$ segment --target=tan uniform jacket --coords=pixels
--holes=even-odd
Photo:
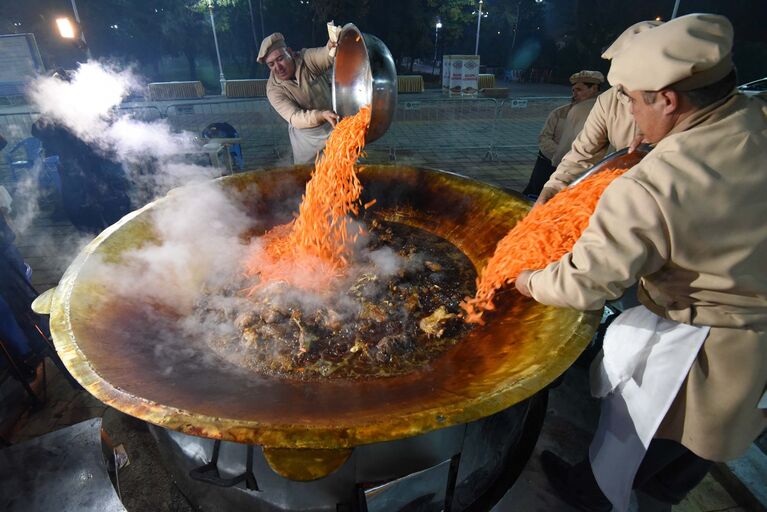
[[[565,128],[565,122],[568,113],[573,104],[569,104],[558,107],[552,111],[550,113],[539,136],[539,149],[542,154],[551,161],[557,150],[562,133]]]
[[[639,279],[639,301],[658,315],[682,323],[711,326],[710,333],[656,436],[677,440],[705,459],[720,461],[740,456],[767,425],[767,412],[756,407],[767,385],[767,175],[764,168],[767,157],[767,101],[735,94],[685,119],[672,133],[658,143],[646,158],[607,188],[581,238],[564,258],[533,274],[529,283],[532,296],[541,303],[584,310],[600,309],[606,300],[617,298]]]
[[[553,166],[558,166],[562,159],[571,149],[572,143],[583,128],[587,118],[596,101],[596,98],[591,98],[572,105],[567,114],[564,124],[564,129],[561,134],[556,150],[551,160]]]
[[[271,72],[267,85],[267,96],[274,109],[292,126],[296,128],[310,128],[319,126],[325,122],[321,115],[323,110],[332,110],[332,102],[330,81],[327,76],[327,71],[333,66],[333,59],[330,54],[328,46],[318,48],[304,49],[296,59],[295,80],[280,80]]]
[[[638,132],[628,104],[619,99],[617,88],[613,87],[598,96],[595,103],[588,116],[582,129],[575,139],[569,152],[564,156],[544,188],[552,188],[558,191],[562,190],[605,156],[608,148],[621,149],[630,145]]]

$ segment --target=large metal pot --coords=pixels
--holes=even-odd
[[[347,24],[340,33],[333,72],[332,89],[333,105],[334,111],[342,116],[348,116],[356,114],[362,106],[371,105],[371,120],[366,139],[370,143],[384,135],[392,121],[397,100],[397,78],[396,69],[391,53],[382,41],[373,35],[360,32],[354,24]]]
[[[261,445],[272,469],[289,479],[308,480],[321,477],[343,464],[355,446],[410,437],[489,416],[531,397],[565,371],[588,344],[598,320],[597,314],[544,306],[511,291],[504,294],[486,325],[474,327],[465,338],[425,369],[403,376],[363,380],[327,380],[311,384],[252,373],[233,373],[214,363],[202,367],[197,353],[177,362],[170,374],[155,358],[157,340],[170,338],[185,341],[175,322],[180,312],[122,298],[94,268],[104,262],[119,267],[125,254],[134,248],[163,243],[152,222],[153,214],[184,200],[185,194],[176,192],[124,217],[86,246],[65,273],[56,290],[37,299],[36,310],[50,310],[52,332],[57,351],[74,377],[92,394],[110,406],[154,424],[191,435]],[[374,210],[380,218],[421,228],[449,240],[481,270],[503,236],[529,210],[529,203],[518,195],[451,173],[401,166],[366,166],[359,176],[364,186],[362,201],[378,199]],[[285,205],[298,205],[310,172],[308,166],[240,174],[219,179],[216,185],[266,223],[264,227],[288,221],[290,214]],[[189,280],[204,279],[190,272]]]

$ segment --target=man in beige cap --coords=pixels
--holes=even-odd
[[[538,196],[543,186],[549,178],[565,153],[569,150],[574,139],[581,130],[599,92],[599,87],[604,81],[604,76],[598,71],[583,70],[570,76],[572,95],[571,102],[555,109],[550,113],[539,136],[539,154],[529,181],[522,194],[530,196]]]
[[[656,146],[644,159],[606,189],[586,229],[570,253],[545,268],[520,274],[516,289],[544,304],[595,311],[638,280],[641,306],[627,310],[608,328],[601,359],[592,368],[592,394],[604,398],[599,427],[589,450],[589,459],[572,467],[549,451],[542,454],[543,469],[561,496],[582,510],[626,510],[632,486],[662,501],[676,503],[703,478],[712,462],[740,457],[767,425],[767,275],[764,268],[767,257],[767,174],[767,102],[737,93],[731,56],[733,33],[731,22],[719,15],[691,14],[636,35],[613,56],[608,80],[629,99],[632,114],[646,139]]]
[[[609,148],[620,149],[627,147],[635,148],[643,139],[631,115],[627,99],[615,88],[611,88],[598,96],[582,128],[558,164],[555,164],[556,169],[544,185],[535,204],[543,204],[590,168],[604,157]],[[610,59],[628,42],[638,34],[662,24],[660,21],[650,20],[636,23],[624,31],[602,55],[604,59]]]
[[[296,52],[288,47],[282,33],[274,33],[264,39],[261,45],[257,60],[270,68],[270,74],[267,84],[267,96],[272,106],[289,124],[289,134],[295,164],[312,162],[319,151],[323,149],[330,132],[338,120],[338,115],[332,111],[331,87],[328,72],[333,66],[335,42],[330,40],[324,47],[306,49]]]

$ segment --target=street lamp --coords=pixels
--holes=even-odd
[[[672,19],[676,18],[678,13],[680,2],[680,0],[675,0],[671,18]]]
[[[56,23],[62,38],[67,39],[79,39],[82,46],[85,50],[88,60],[92,59],[92,55],[90,49],[87,44],[84,34],[82,30],[78,11],[75,0],[71,0],[72,8],[76,24],[73,24],[68,18],[64,17],[56,19]]]
[[[438,19],[435,25],[435,39],[434,52],[433,65],[432,74],[434,74],[435,69],[438,56],[438,47],[439,31],[442,27],[442,22]]]
[[[481,19],[488,16],[488,12],[483,12],[482,8],[483,6],[483,0],[479,0],[479,5],[477,11],[472,12],[472,14],[476,13],[478,15],[476,36],[475,51],[475,55],[478,55],[479,41],[480,31]]]
[[[220,54],[217,36],[213,11],[214,11],[213,0],[207,0],[213,35],[220,75],[221,96],[226,96],[225,86],[226,82],[223,70]]]
[[[251,0],[248,0],[248,4],[251,23],[251,27],[254,40],[254,44],[256,48],[259,46],[259,42],[256,34],[255,23],[252,4]]]
[[[76,36],[75,29],[69,18],[63,17],[56,19],[56,23],[60,34],[62,38],[67,39],[75,39]]]

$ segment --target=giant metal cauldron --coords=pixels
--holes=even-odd
[[[367,480],[388,481],[434,465],[435,459],[448,461],[445,471],[453,485],[444,500],[447,504],[463,477],[470,493],[478,493],[498,476],[500,468],[475,484],[453,457],[470,431],[467,426],[494,417],[474,434],[480,438],[500,425],[502,439],[514,429],[503,423],[503,411],[514,411],[511,423],[524,421],[526,411],[511,407],[528,401],[569,367],[592,337],[598,314],[543,306],[512,292],[504,294],[496,311],[429,367],[405,376],[354,381],[334,380],[308,383],[260,375],[227,372],[224,366],[211,365],[202,372],[197,364],[178,363],[171,373],[164,372],[153,356],[154,341],[176,328],[174,310],[155,311],[150,321],[144,305],[119,300],[91,269],[96,258],[119,265],[123,252],[161,242],[149,219],[152,210],[162,209],[183,198],[184,194],[171,194],[123,218],[91,242],[69,267],[55,291],[38,301],[37,308],[50,299],[51,328],[57,350],[72,375],[92,394],[110,406],[168,430],[167,435],[189,435],[251,445],[282,479],[281,498],[268,498],[263,475],[255,492],[271,504],[256,510],[282,510],[275,503],[289,501],[285,507],[306,510],[336,510],[332,495],[325,503],[319,497],[307,508],[290,502],[289,495],[304,492],[294,487],[347,477],[353,486]],[[403,166],[365,166],[360,176],[364,186],[362,201],[378,200],[372,211],[381,218],[421,228],[447,239],[468,256],[476,268],[482,268],[500,239],[527,212],[530,204],[519,196],[455,174]],[[310,171],[306,166],[241,174],[218,179],[217,184],[248,209],[264,228],[288,220],[285,205],[298,204]],[[449,447],[425,461],[389,462],[394,452],[374,448],[391,446],[404,451],[403,458],[417,458],[418,449],[406,443],[409,438]],[[187,457],[210,460],[213,441],[205,448],[186,448]],[[433,441],[444,432],[449,438],[457,427],[465,436],[454,442]],[[378,454],[363,463],[355,454],[366,451]],[[482,469],[485,464],[480,453],[472,466]],[[248,466],[258,466],[249,452]],[[185,451],[183,440],[175,448]],[[377,457],[382,467],[375,471]],[[455,504],[453,511],[466,508]]]

